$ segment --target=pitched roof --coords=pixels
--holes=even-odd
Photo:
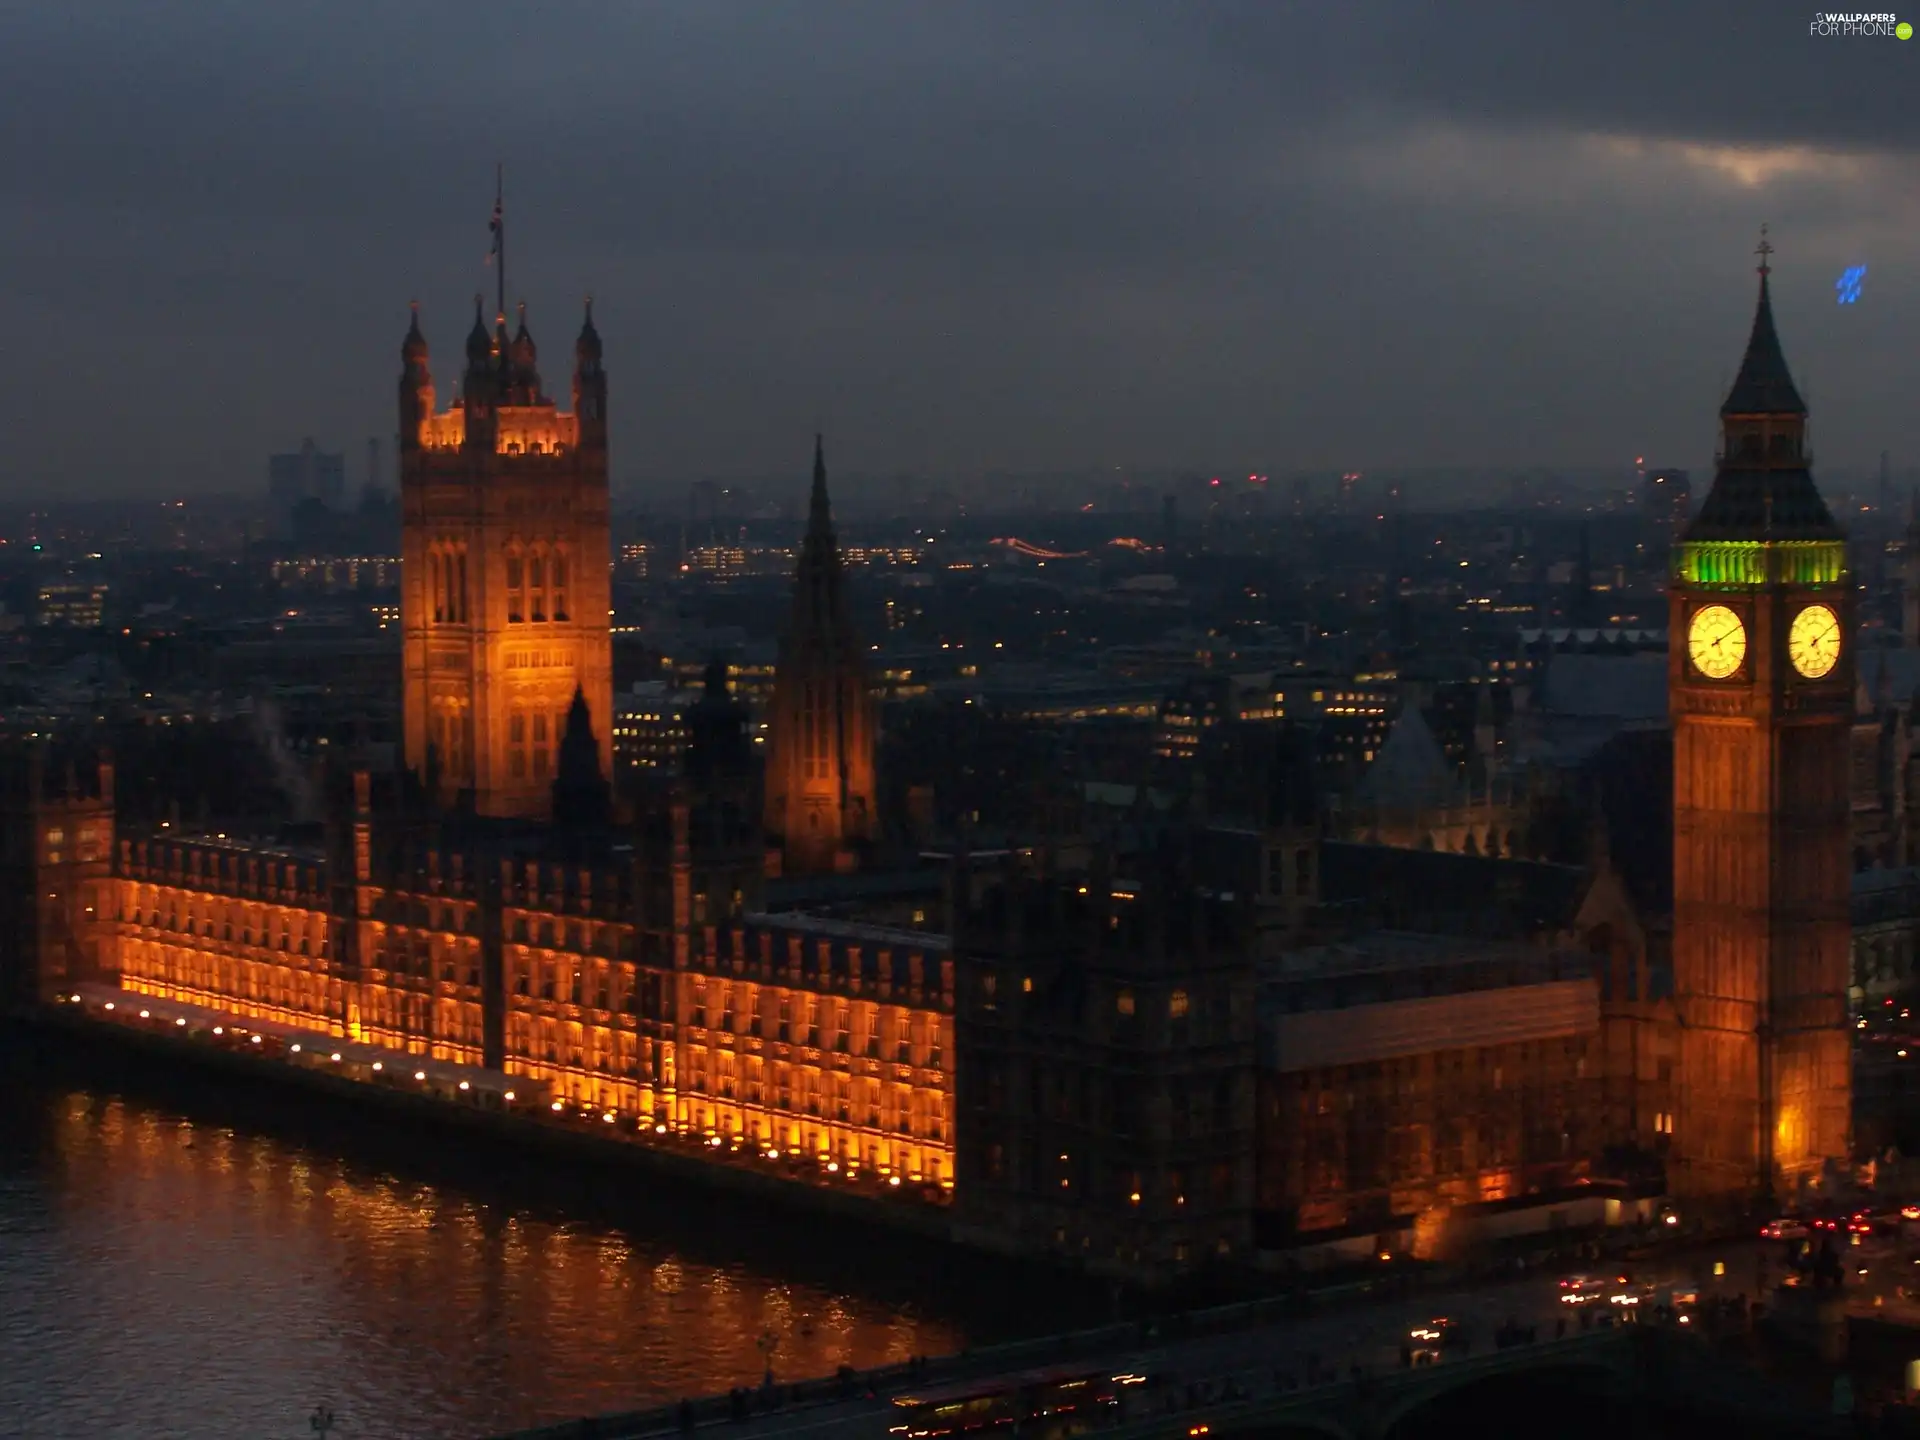
[[[1584,867],[1502,857],[1479,856],[1347,842],[1325,842],[1321,848],[1320,899],[1329,906],[1368,915],[1378,922],[1408,931],[1480,934],[1527,934],[1570,928],[1591,880]]]
[[[1758,302],[1751,334],[1738,376],[1721,408],[1721,415],[1752,415],[1807,414],[1807,410],[1788,369],[1771,310],[1768,270],[1763,266]]]
[[[1546,669],[1542,709],[1554,716],[1618,719],[1627,721],[1664,720],[1668,713],[1668,656],[1661,651],[1648,651],[1624,655],[1554,653]]]
[[[1804,464],[1790,469],[1747,468],[1724,462],[1702,509],[1685,532],[1685,540],[1803,540],[1844,538]]]
[[[1456,776],[1440,745],[1417,705],[1405,705],[1393,728],[1358,785],[1355,797],[1364,803],[1380,806],[1421,806],[1441,802],[1456,788]]]
[[[1684,534],[1688,541],[1842,539],[1842,535],[1804,462],[1777,467],[1735,452],[1730,441],[1704,505]],[[1763,266],[1754,323],[1740,371],[1721,409],[1722,417],[1769,416],[1803,420],[1808,411],[1791,377],[1772,316],[1767,268]]]

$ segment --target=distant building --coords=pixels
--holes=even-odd
[[[43,585],[38,592],[37,618],[40,625],[73,628],[98,628],[103,624],[105,600],[110,588],[103,582],[65,581]]]
[[[686,749],[688,735],[684,712],[699,696],[694,690],[673,691],[662,681],[636,683],[627,691],[616,694],[614,702],[613,749],[616,768],[672,772],[678,770]]]
[[[649,579],[653,560],[653,547],[641,542],[631,542],[621,545],[619,553],[619,566],[626,577],[637,580]]]
[[[335,513],[344,509],[345,491],[345,454],[320,451],[311,438],[306,438],[298,452],[274,455],[269,458],[269,497],[275,513],[275,522],[283,538],[291,536],[295,516],[306,502],[313,502]]]
[[[1691,515],[1691,493],[1689,471],[1682,469],[1658,469],[1647,473],[1643,482],[1640,500],[1642,509],[1652,524],[1676,533]]]
[[[1279,717],[1271,677],[1265,674],[1236,676],[1217,673],[1190,678],[1179,685],[1160,702],[1156,719],[1155,754],[1164,759],[1187,760],[1197,755],[1202,732],[1226,720],[1271,720]]]
[[[771,646],[755,642],[735,647],[724,647],[729,655],[725,667],[729,684],[740,699],[763,709],[773,696],[776,676],[776,657]],[[697,642],[677,642],[661,657],[661,668],[673,687],[690,690],[703,684],[711,655],[702,652]]]

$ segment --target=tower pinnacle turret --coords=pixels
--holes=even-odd
[[[569,414],[543,392],[524,304],[511,338],[504,312],[487,326],[484,295],[476,295],[460,398],[451,410],[436,412],[418,323],[406,334],[399,390],[403,564],[404,739],[406,763],[448,802],[467,791],[481,815],[538,818],[561,808],[574,820],[600,813],[598,782],[612,773],[612,676],[610,636],[608,470],[604,416],[605,381],[596,361],[575,379],[575,409]],[[494,228],[496,260],[503,254],[498,200]]]
[[[582,328],[576,341],[573,386],[574,411],[580,426],[579,443],[583,447],[604,449],[607,441],[606,400],[606,376],[602,364],[602,342],[593,320],[592,296],[585,299],[585,310]]]
[[[485,365],[491,353],[492,341],[484,322],[482,309],[483,296],[476,292],[474,299],[475,310],[473,326],[469,332],[466,342],[466,353],[470,370],[477,370]]]

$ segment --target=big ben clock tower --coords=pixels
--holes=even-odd
[[[1851,1093],[1847,993],[1850,935],[1849,733],[1854,679],[1852,604],[1844,537],[1814,485],[1806,445],[1807,412],[1786,365],[1770,309],[1768,246],[1763,230],[1758,307],[1740,372],[1721,410],[1722,444],[1712,491],[1676,549],[1670,596],[1670,704],[1674,741],[1674,981],[1681,1029],[1679,1086],[1670,1181],[1678,1192],[1723,1197],[1790,1192],[1849,1152]]]

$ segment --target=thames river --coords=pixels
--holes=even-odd
[[[0,1435],[41,1440],[311,1437],[310,1418],[322,1403],[337,1414],[334,1437],[457,1440],[757,1382],[770,1344],[777,1374],[792,1379],[950,1350],[1076,1319],[1023,1295],[990,1293],[956,1261],[818,1241],[797,1218],[736,1203],[716,1209],[695,1196],[635,1196],[632,1176],[599,1183],[528,1173],[510,1152],[445,1161],[420,1141],[357,1133],[350,1119],[295,1125],[237,1102],[113,1087],[95,1077],[44,1079],[15,1063],[0,1073]]]

